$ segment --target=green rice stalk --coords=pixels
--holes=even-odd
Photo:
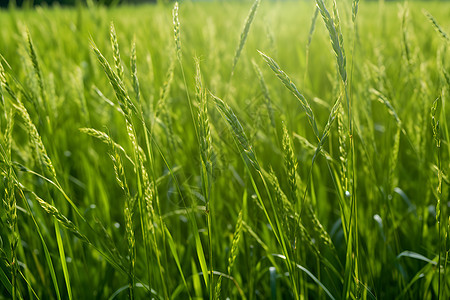
[[[422,11],[432,24],[435,29],[447,43],[450,43],[450,37],[443,29],[436,20],[428,11],[424,10],[422,10]]]
[[[13,177],[19,196],[23,199],[27,211],[31,217],[42,242],[46,256],[47,262],[50,267],[51,272],[58,298],[60,300],[59,290],[57,285],[52,262],[51,262],[49,253],[41,232],[27,199],[24,194],[25,190],[30,192],[35,199],[37,200],[39,205],[48,213],[55,217],[56,220],[62,225],[77,236],[81,241],[87,244],[97,251],[104,259],[116,269],[127,274],[125,268],[121,265],[122,259],[117,249],[101,223],[96,222],[103,231],[107,237],[106,241],[110,241],[107,248],[114,258],[108,255],[102,250],[90,242],[86,236],[79,231],[78,227],[69,220],[63,215],[52,205],[38,197],[34,192],[27,189],[20,183],[16,175],[13,172]],[[56,187],[63,195],[70,204],[79,217],[98,235],[98,231],[94,230],[84,218],[77,208],[60,187],[46,178],[34,172],[23,167],[20,170],[28,172],[41,178],[42,179],[47,181]],[[12,165],[11,161],[6,161],[7,165]]]
[[[339,96],[332,108],[327,122],[323,131],[314,155],[313,158],[313,164],[315,160],[315,158],[320,151],[320,150],[323,146],[330,132],[332,126],[339,112],[339,108],[341,104],[341,96]]]
[[[135,239],[133,227],[133,220],[134,208],[135,204],[134,197],[132,197],[129,190],[121,157],[117,151],[117,148],[110,142],[110,153],[109,155],[113,163],[114,170],[116,175],[116,179],[119,185],[125,194],[126,200],[125,198],[124,212],[126,228],[126,234],[128,245],[128,253],[130,261],[129,286],[129,298],[134,300],[135,272],[135,266],[136,254]]]
[[[222,280],[223,276],[219,276],[219,277],[216,284],[215,289],[215,294],[214,299],[221,299],[221,294]]]
[[[183,271],[181,265],[179,257],[177,252],[175,243],[170,232],[168,228],[164,224],[164,228],[166,233],[168,243],[176,264],[182,279],[185,288],[188,293],[189,297],[189,299],[192,299]]]
[[[266,173],[261,167],[256,158],[256,156],[242,126],[231,108],[219,98],[215,96],[210,92],[210,94],[218,110],[226,121],[232,132],[237,146],[238,146],[241,157],[245,163],[246,170],[250,176],[251,183],[261,207],[271,227],[274,229],[273,232],[278,242],[283,249],[283,253],[287,258],[287,267],[289,271],[293,271],[293,262],[292,262],[288,251],[288,247],[284,238],[285,234],[282,230],[281,223],[278,216],[276,206],[271,196],[271,194],[264,175]],[[270,216],[266,206],[262,198],[253,176],[249,168],[251,165],[257,172],[263,184],[269,200],[270,207],[273,213],[273,217]],[[297,283],[295,279],[291,278],[291,282],[295,291],[296,289]],[[299,298],[298,292],[294,295]]]
[[[286,236],[290,241],[291,244],[294,244],[293,239],[297,238],[291,234],[293,233],[292,226],[290,220],[295,214],[293,205],[291,200],[290,202],[281,188],[277,177],[272,169],[271,169],[269,173],[265,173],[265,177],[268,178],[268,181],[271,186],[275,196],[276,202],[277,213],[280,217],[281,221],[282,229],[286,234]]]
[[[228,261],[227,271],[228,275],[231,275],[232,270],[234,266],[234,263],[236,259],[238,250],[239,243],[241,235],[242,227],[243,216],[242,211],[242,209],[239,213],[238,218],[236,224],[235,231],[233,237],[231,248],[231,250],[229,254]]]
[[[246,42],[249,31],[255,15],[260,2],[260,0],[255,0],[255,1],[250,9],[249,13],[245,21],[245,24],[243,29],[241,33],[239,43],[234,55],[232,69],[231,73],[230,78],[233,76],[234,72],[242,51]]]
[[[110,83],[113,88],[120,107],[128,119],[131,115],[131,111],[137,114],[137,110],[134,104],[129,97],[123,82],[119,76],[112,70],[108,62],[97,47],[92,42],[92,48],[97,57],[97,58],[104,70],[104,71],[108,78]]]
[[[286,127],[283,123],[283,148],[285,168],[286,169],[289,186],[289,190],[290,200],[292,203],[296,203],[297,197],[297,181],[296,183],[298,161],[295,156],[294,151],[293,144]]]
[[[339,96],[332,108],[328,119],[327,124],[326,124],[321,137],[317,146],[315,149],[314,154],[312,158],[312,163],[310,169],[308,178],[311,179],[312,177],[312,172],[314,164],[315,161],[318,154],[321,153],[321,150],[328,136],[332,126],[338,114],[341,101],[341,96]],[[304,193],[302,200],[301,207],[303,207],[303,204],[306,200],[307,192],[312,181],[310,180],[309,180]],[[299,219],[300,217],[300,213],[298,217]]]
[[[339,72],[343,82],[345,83],[347,80],[346,63],[346,59],[343,44],[343,38],[342,33],[340,29],[340,22],[336,7],[336,3],[337,2],[333,1],[333,11],[334,17],[332,17],[326,8],[323,0],[316,0],[316,4],[319,9],[330,36],[332,47],[335,53],[338,65]]]
[[[439,230],[439,240],[438,251],[439,255],[438,262],[438,298],[439,300],[442,291],[441,288],[442,283],[441,280],[441,272],[442,242],[441,233],[442,229],[441,218],[442,220],[441,211],[442,182],[443,177],[443,173],[441,167],[441,146],[440,117],[442,105],[442,98],[438,97],[433,103],[431,110],[431,116],[433,135],[435,141],[438,154],[437,155],[438,177],[438,183],[436,191],[436,220],[438,224]]]
[[[29,32],[27,30],[27,37],[28,53],[30,57],[32,64],[33,67],[38,80],[38,83],[41,95],[43,101],[45,100],[44,91],[44,85],[43,78],[40,66],[37,57],[31,37]]]
[[[177,58],[179,63],[183,79],[184,87],[186,92],[186,96],[188,101],[189,107],[197,141],[200,140],[193,108],[192,102],[190,96],[183,65],[182,62],[182,56],[180,36],[180,24],[178,14],[179,6],[177,1],[174,5],[172,15],[173,13],[174,36],[176,47]],[[195,217],[188,213],[188,216],[192,226],[192,230],[194,233],[195,246],[198,260],[203,274],[203,278],[206,285],[210,293],[210,298],[212,295],[212,283],[209,279],[209,274],[202,243],[199,234],[197,223]],[[184,198],[182,197],[185,207],[187,207],[186,203]],[[194,267],[196,265],[192,262]]]
[[[39,134],[36,127],[31,120],[27,110],[24,105],[20,102],[13,104],[16,109],[24,120],[25,124],[30,136],[30,140],[35,148],[36,153],[40,159],[41,162],[47,170],[51,175],[53,179],[57,178],[55,169],[52,162],[49,157]]]
[[[55,232],[57,243],[59,255],[60,259],[61,267],[62,268],[68,296],[69,300],[72,300],[73,298],[72,292],[72,288],[69,271],[67,265],[67,260],[66,258],[64,246],[58,221],[54,218],[53,220]]]
[[[27,211],[30,215],[33,221],[33,223],[35,227],[41,242],[44,252],[45,259],[47,264],[55,291],[57,300],[61,300],[61,296],[55,271],[47,245],[44,239],[40,228],[28,202],[28,200],[19,186],[18,189],[18,193],[22,199]],[[12,162],[7,162],[10,163]]]
[[[160,258],[160,252],[158,249],[156,240],[155,229],[153,225],[154,219],[153,202],[153,195],[148,174],[145,168],[144,163],[146,160],[145,156],[140,146],[139,146],[135,130],[133,123],[126,120],[126,127],[129,139],[134,149],[134,162],[137,167],[136,176],[138,188],[138,200],[141,222],[142,232],[144,243],[149,243],[147,250],[153,249],[155,253],[157,261],[161,282],[165,293],[167,293],[166,287],[166,283],[163,276],[163,271]]]
[[[107,61],[94,44],[92,47],[109,80],[115,92],[118,101],[126,122],[126,131],[134,151],[133,159],[136,170],[136,176],[138,191],[138,202],[141,221],[141,227],[144,243],[144,249],[146,254],[147,264],[147,269],[150,277],[150,265],[149,261],[150,253],[150,249],[154,249],[157,260],[158,268],[162,286],[165,296],[167,294],[166,282],[163,275],[163,270],[154,232],[153,221],[153,215],[149,215],[149,211],[153,210],[151,186],[147,172],[144,166],[144,162],[146,158],[141,147],[139,146],[132,114],[140,118],[146,132],[147,130],[143,116],[139,112],[129,97],[123,82],[115,72],[111,68]],[[148,143],[148,136],[146,135],[147,148],[151,146]],[[147,234],[152,234],[149,238]]]
[[[206,202],[207,224],[208,230],[209,252],[210,281],[211,285],[213,281],[213,251],[212,253],[213,245],[212,220],[213,212],[213,208],[211,204],[211,194],[213,175],[213,170],[212,155],[213,151],[212,146],[212,141],[208,114],[206,90],[203,88],[202,77],[199,60],[196,57],[195,62],[196,67],[195,86],[195,91],[196,101],[198,108],[197,131],[199,136],[200,156],[202,163],[201,171],[202,191]],[[216,286],[216,298],[218,292],[220,295],[220,288],[221,276]],[[210,287],[210,299],[213,299],[213,291]],[[219,293],[217,290],[219,286]]]
[[[433,137],[435,141],[437,149],[438,148],[440,148],[441,141],[440,138],[440,116],[442,108],[442,99],[443,98],[439,97],[433,102],[433,104],[431,108],[431,117],[432,125]]]
[[[88,244],[90,244],[90,242],[86,236],[80,232],[79,228],[71,221],[65,216],[54,206],[50,204],[38,196],[34,193],[34,192],[30,191],[29,192],[38,203],[44,211],[55,218],[60,224],[71,232],[78,238],[84,242]]]
[[[120,52],[114,24],[115,23],[111,22],[110,27],[110,38],[111,44],[113,51],[113,56],[117,74],[120,80],[123,82],[124,78],[124,71],[120,56]]]
[[[54,186],[60,192],[76,213],[85,223],[86,220],[72,200],[68,197],[58,181],[56,174],[56,171],[51,160],[48,155],[45,147],[35,125],[32,122],[27,110],[20,100],[11,88],[4,75],[4,71],[1,63],[0,65],[1,67],[0,74],[2,74],[0,79],[2,84],[7,90],[11,97],[15,103],[12,103],[13,107],[18,111],[25,123],[25,126],[28,132],[31,143],[34,148],[36,153],[39,158],[39,161],[43,168],[47,170],[50,174],[52,176],[52,180],[49,179],[37,173],[27,170],[26,171],[40,177]]]
[[[3,88],[8,86],[8,83],[7,83],[5,71],[1,60],[0,62],[0,88],[1,102],[3,107],[5,107],[5,102],[3,94]],[[2,57],[0,56],[0,58],[4,58]]]
[[[348,186],[348,163],[347,156],[348,158],[347,148],[348,150],[347,141],[347,136],[345,133],[344,116],[344,112],[342,103],[339,108],[339,111],[337,116],[338,126],[339,153],[340,171],[341,186],[347,191],[349,187]]]
[[[197,140],[198,142],[199,140],[199,135],[197,131],[197,128],[195,119],[194,111],[188,88],[185,74],[184,69],[181,58],[182,58],[181,52],[180,31],[180,24],[178,16],[178,2],[175,2],[175,3],[172,14],[173,14],[174,33],[174,37],[176,44],[176,50],[177,56],[181,71],[183,79],[184,87],[185,89],[191,115],[191,117],[194,127]]]
[[[313,156],[308,178],[309,178],[307,186],[306,186],[302,201],[300,208],[301,210],[305,205],[305,203],[308,189],[312,182],[312,172],[315,160],[317,156],[320,152],[328,136],[335,119],[338,115],[341,104],[341,95],[340,95],[333,106],[330,113],[328,120]],[[330,237],[323,227],[312,209],[311,205],[306,205],[314,230],[317,234],[322,243],[330,249],[334,250],[334,248]],[[300,224],[300,220],[301,212],[299,212],[296,219],[296,224]],[[296,225],[295,230],[295,236],[297,231],[298,227]]]
[[[394,142],[391,153],[389,164],[389,176],[388,178],[390,185],[389,193],[391,193],[398,183],[398,177],[394,175],[397,168],[398,157],[400,148],[400,144],[401,128],[399,127],[398,126],[394,136]]]
[[[79,131],[95,138],[101,141],[106,144],[111,145],[121,152],[133,166],[134,168],[134,162],[128,155],[125,149],[119,144],[114,141],[107,133],[97,130],[93,128],[79,128]]]
[[[182,57],[181,49],[180,32],[179,12],[179,6],[177,1],[176,0],[172,13],[173,17],[174,35],[175,44],[176,48],[176,54],[179,61],[181,61]]]
[[[361,284],[359,276],[359,238],[358,236],[359,232],[358,228],[356,188],[356,167],[355,140],[353,137],[353,109],[348,91],[348,87],[346,65],[346,58],[344,50],[343,39],[337,7],[335,0],[333,2],[333,18],[326,8],[323,0],[316,0],[316,3],[321,13],[324,22],[329,34],[333,50],[335,53],[339,73],[342,80],[347,105],[348,121],[348,132],[350,145],[348,155],[348,161],[350,165],[349,169],[349,174],[350,184],[349,188],[346,192],[350,199],[350,216],[343,215],[341,219],[349,219],[349,224],[343,224],[344,228],[349,226],[348,234],[346,236],[347,250],[346,259],[344,287],[342,293],[342,298],[349,298],[353,292],[358,294],[361,288]],[[354,289],[352,289],[352,281]]]
[[[210,96],[211,96],[217,108],[226,120],[228,124],[231,128],[238,142],[239,147],[243,152],[246,158],[257,171],[261,170],[260,166],[256,158],[255,154],[251,145],[247,137],[241,124],[232,110],[224,101],[219,98],[215,96],[210,92]]]
[[[196,59],[196,98],[199,109],[198,118],[198,128],[200,144],[200,148],[201,158],[206,170],[209,177],[212,177],[212,155],[213,151],[212,146],[212,141],[209,121],[208,114],[207,102],[206,91],[203,86],[202,81],[200,66],[198,59]]]
[[[337,254],[335,250],[334,245],[329,234],[320,222],[313,209],[311,205],[309,204],[310,205],[306,205],[307,209],[306,211],[306,215],[310,220],[314,231],[320,239],[321,243],[330,249],[334,252],[335,252],[337,258]]]
[[[278,65],[274,60],[262,52],[258,51],[265,61],[275,74],[281,81],[294,95],[300,102],[303,108],[307,115],[310,124],[317,139],[319,139],[319,133],[316,122],[314,114],[308,102],[304,96],[298,91],[295,85],[288,76]]]
[[[11,268],[12,288],[11,295],[14,300],[20,298],[20,293],[18,289],[18,280],[19,265],[17,259],[17,255],[16,251],[19,240],[19,235],[17,225],[17,207],[13,177],[13,167],[9,165],[5,171],[4,186],[6,205],[6,221],[9,231],[9,243],[11,254],[11,260],[10,264]],[[11,146],[13,141],[12,136],[12,132],[14,124],[14,113],[11,109],[7,114],[5,109],[5,113],[7,124],[2,143],[2,156],[7,156],[2,160],[11,161]]]
[[[137,103],[140,103],[140,90],[139,81],[137,73],[137,67],[136,48],[136,44],[135,40],[133,40],[131,48],[131,55],[130,60],[131,70],[132,82],[134,90]]]
[[[239,243],[241,236],[243,220],[242,208],[238,215],[238,217],[235,228],[235,231],[233,235],[233,241],[232,239],[231,249],[228,258],[227,273],[230,277],[233,269],[234,265],[237,255],[239,247]],[[220,276],[215,288],[215,297],[216,299],[220,299],[222,276]]]

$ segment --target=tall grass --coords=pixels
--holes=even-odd
[[[0,298],[25,299],[204,299],[444,299],[448,297],[449,222],[448,206],[449,132],[447,123],[449,86],[448,15],[450,8],[445,4],[427,4],[427,10],[421,11],[420,4],[321,1],[272,3],[257,0],[243,3],[181,3],[105,8],[94,3],[72,9],[58,7],[1,11],[0,46],[0,168],[1,180],[0,241]]]

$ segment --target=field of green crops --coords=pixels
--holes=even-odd
[[[238,2],[191,2],[107,8],[93,4],[69,8],[8,9],[0,12],[0,196],[0,299],[404,299],[448,299],[450,295],[449,257],[450,241],[449,197],[450,139],[448,120],[450,109],[450,5],[443,2],[396,2],[345,0],[277,2],[255,0]]]

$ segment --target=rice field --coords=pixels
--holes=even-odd
[[[445,2],[323,1],[274,2],[257,0],[234,2],[175,2],[155,5],[103,7],[90,1],[84,6],[0,10],[0,171],[1,175],[0,246],[0,299],[445,299],[450,298],[448,269],[450,242],[449,194],[450,140],[448,124],[450,81],[450,5]]]

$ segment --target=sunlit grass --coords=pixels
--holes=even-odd
[[[353,1],[277,2],[255,1],[239,3],[207,3],[187,2],[150,6],[45,8],[0,11],[0,99],[0,162],[2,199],[0,237],[0,299],[102,299],[107,298],[208,299],[342,299],[449,298],[447,268],[449,250],[448,177],[450,152],[446,102],[450,91],[449,60],[450,5],[442,3],[415,2],[403,4]]]

